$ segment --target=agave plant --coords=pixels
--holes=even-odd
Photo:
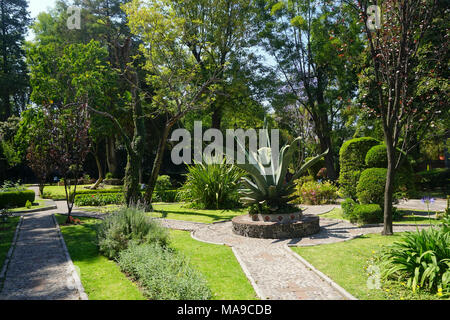
[[[257,205],[261,208],[262,205],[268,207],[269,211],[275,213],[283,208],[290,207],[288,203],[299,196],[293,195],[295,189],[295,185],[294,181],[300,177],[302,173],[319,161],[322,157],[328,153],[328,150],[305,163],[301,167],[290,179],[286,179],[286,175],[293,158],[294,152],[299,146],[301,140],[300,136],[294,140],[291,145],[286,145],[282,147],[279,153],[278,162],[273,162],[271,151],[271,144],[266,124],[264,129],[267,137],[268,147],[259,148],[257,152],[248,152],[239,140],[236,139],[238,147],[245,155],[245,164],[236,164],[236,166],[244,170],[252,178],[243,177],[242,180],[245,189],[240,190],[241,200],[245,205]],[[270,169],[267,175],[267,165],[263,164],[270,162]]]

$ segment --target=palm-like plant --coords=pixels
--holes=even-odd
[[[281,148],[279,155],[278,162],[272,161],[271,148],[271,144],[266,123],[264,129],[267,137],[268,147],[260,148],[257,153],[247,151],[240,141],[236,139],[238,147],[245,155],[245,164],[236,164],[236,166],[242,169],[250,175],[251,179],[243,176],[242,181],[245,189],[240,190],[242,202],[247,205],[267,206],[270,212],[276,213],[278,211],[290,206],[288,203],[299,196],[293,195],[295,189],[295,185],[294,181],[299,178],[302,173],[319,161],[322,157],[328,153],[328,150],[305,163],[301,167],[290,179],[286,179],[286,175],[293,158],[294,152],[299,145],[301,138],[299,137],[294,140],[291,145],[286,145]],[[270,162],[270,167],[269,174],[266,173],[267,166],[263,164]]]

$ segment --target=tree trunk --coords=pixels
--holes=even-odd
[[[153,194],[156,184],[163,158],[167,141],[172,124],[167,124],[164,129],[162,136],[159,142],[157,153],[154,162],[151,174],[146,191],[145,196],[145,202],[148,210],[152,209],[151,208],[152,198]]]
[[[115,136],[113,135],[106,139],[106,160],[108,168],[108,171],[113,174],[114,177],[117,178],[117,170],[118,166],[117,161],[117,157],[115,147]]]
[[[211,121],[212,119],[212,128],[220,130],[221,128],[222,112],[222,108],[216,103],[214,103],[213,107],[213,111]]]
[[[392,206],[394,189],[395,167],[395,149],[392,144],[392,139],[387,135],[385,135],[385,140],[387,149],[388,163],[385,190],[384,199],[384,224],[382,234],[385,235],[393,235],[393,213],[392,215],[393,208]]]
[[[100,160],[98,153],[98,147],[97,149],[94,153],[94,156],[96,163],[98,171],[98,178],[94,185],[94,186],[91,187],[91,189],[97,189],[100,184],[103,180],[103,172]]]
[[[39,196],[42,198],[44,198],[44,193],[45,181],[41,181],[39,184]]]
[[[125,171],[124,184],[124,191],[125,201],[128,207],[129,206],[137,205],[140,199],[139,170],[140,162],[140,158],[134,153],[128,153],[127,159],[127,163]]]
[[[328,148],[329,152],[324,156],[325,164],[325,166],[327,170],[327,177],[332,180],[336,180],[337,179],[337,175],[336,170],[334,164],[334,160],[332,150],[331,139],[329,135],[325,136],[319,137],[321,148],[321,152],[325,152]]]

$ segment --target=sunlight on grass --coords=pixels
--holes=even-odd
[[[376,234],[372,234],[344,242],[308,247],[293,247],[291,249],[300,255],[318,269],[325,274],[358,299],[370,300],[408,299],[436,299],[437,297],[430,294],[423,293],[414,295],[411,290],[403,287],[399,284],[385,284],[379,289],[369,289],[367,282],[369,278],[366,268],[370,265],[372,260],[380,251],[385,246],[400,240],[402,233],[397,233],[392,236],[384,236]]]
[[[20,217],[9,217],[8,222],[4,223],[0,223],[0,270],[1,270],[5,259],[8,252],[11,246],[15,231],[18,223],[20,219]]]
[[[60,225],[63,236],[74,264],[80,268],[80,275],[83,286],[90,300],[146,300],[136,285],[123,274],[116,263],[99,254],[96,242],[96,237],[95,226],[99,220],[80,218],[83,223],[80,225],[63,225],[67,217],[58,214],[56,217]]]
[[[247,209],[221,210],[204,210],[194,209],[183,207],[187,205],[185,204],[175,203],[177,204],[155,204],[153,205],[155,212],[150,213],[151,216],[154,217],[188,221],[206,223],[211,223],[226,220],[231,220],[233,217],[246,214],[248,213]]]
[[[178,250],[190,259],[190,263],[203,274],[206,278],[213,294],[213,299],[218,300],[250,300],[257,299],[252,286],[248,280],[230,248],[226,246],[220,245],[209,244],[194,240],[191,236],[189,232],[183,231],[171,230],[171,246]]]

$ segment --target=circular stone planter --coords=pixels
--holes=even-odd
[[[232,229],[235,234],[247,237],[269,239],[281,239],[298,238],[318,233],[320,231],[319,218],[318,216],[302,216],[300,212],[294,214],[284,214],[258,215],[258,218],[262,218],[262,219],[255,221],[256,215],[251,216],[249,215],[238,216],[232,219]]]

